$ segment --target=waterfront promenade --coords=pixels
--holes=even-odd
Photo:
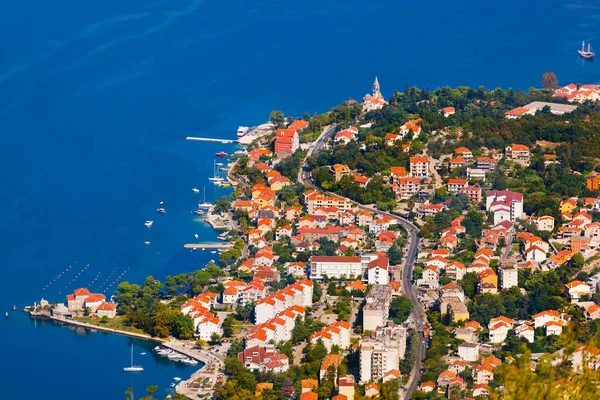
[[[68,324],[94,330],[117,334],[136,338],[146,340],[150,340],[160,342],[162,342],[162,340],[158,338],[154,338],[149,335],[132,332],[110,328],[98,325],[95,325],[63,317],[55,316],[50,316],[49,318],[54,321],[60,323]]]

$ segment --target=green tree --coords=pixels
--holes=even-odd
[[[409,298],[405,296],[397,296],[393,298],[390,307],[390,317],[396,324],[400,324],[404,322],[412,312],[413,308],[413,305]]]
[[[176,310],[173,314],[172,327],[172,335],[176,338],[185,340],[189,340],[193,339],[194,335],[194,324],[192,318],[188,315],[184,315],[180,310]]]
[[[283,125],[283,124],[285,117],[283,112],[279,110],[272,110],[270,114],[270,118],[271,122],[277,126]]]
[[[222,196],[221,198],[216,201],[213,207],[213,213],[223,213],[229,211],[231,208],[231,204],[228,200],[226,196]]]

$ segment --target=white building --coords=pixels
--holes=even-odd
[[[478,343],[470,343],[466,342],[459,345],[458,350],[458,354],[464,361],[469,362],[474,362],[479,358],[479,354],[480,346]]]
[[[348,279],[351,277],[362,277],[362,270],[361,257],[357,256],[312,256],[310,262],[310,279],[321,279],[325,276],[338,279],[343,276]]]
[[[471,167],[467,168],[467,180],[471,180],[476,179],[480,180],[485,181],[487,171],[483,169],[475,168],[469,168]]]
[[[410,157],[410,175],[413,177],[422,178],[426,178],[430,176],[429,169],[429,159],[426,157]]]
[[[404,358],[406,345],[406,329],[398,326],[387,326],[374,331],[372,335],[361,342],[360,347],[360,378],[363,383],[373,380],[377,381],[382,379],[386,373],[392,370],[397,370],[399,365],[399,361]]]
[[[525,338],[528,342],[533,343],[535,339],[534,328],[528,325],[521,325],[515,328],[515,332],[518,337]]]
[[[279,313],[293,306],[307,307],[312,305],[313,285],[312,281],[305,279],[289,285],[268,296],[257,301],[255,309],[255,319],[257,324],[263,323],[275,317]]]
[[[518,271],[516,267],[512,266],[504,266],[500,268],[501,284],[501,289],[506,289],[514,286],[518,286]]]
[[[285,264],[285,268],[286,268],[288,274],[298,278],[305,278],[306,276],[306,264],[302,262],[290,262]]]
[[[379,256],[378,258],[374,260],[369,263],[368,272],[368,283],[371,284],[387,285],[389,282],[389,275],[388,270],[389,262],[389,258],[383,256]]]
[[[381,285],[377,284],[372,286],[370,291],[366,298],[366,303],[363,308],[363,330],[370,330],[372,331],[381,326],[385,326],[389,315],[389,310],[392,297],[391,292],[391,288],[387,285]]]
[[[303,307],[295,305],[280,312],[273,318],[249,330],[245,338],[245,343],[246,347],[257,346],[264,346],[271,342],[278,343],[290,340],[292,336],[292,331],[295,325],[296,319],[298,317],[304,318],[305,312]]]
[[[545,326],[547,322],[556,322],[560,320],[559,313],[555,310],[546,310],[532,316],[534,323],[535,328],[539,328]]]
[[[347,349],[350,345],[351,328],[350,323],[343,321],[337,321],[337,322],[324,328],[320,331],[316,332],[311,335],[310,343],[316,344],[320,339],[330,353],[333,345],[337,345],[341,349]]]
[[[555,225],[555,221],[553,217],[548,215],[540,217],[539,217],[536,222],[537,228],[539,231],[553,231]]]
[[[489,335],[489,339],[491,343],[502,343],[506,338],[509,330],[512,329],[514,322],[512,319],[502,316],[500,317],[492,318],[488,325]]]
[[[570,299],[571,303],[577,303],[582,296],[585,295],[591,296],[592,293],[591,286],[587,283],[575,280],[566,284],[566,289],[568,298]]]
[[[523,196],[521,193],[513,192],[506,190],[492,190],[487,191],[486,204],[486,211],[494,213],[494,225],[497,225],[506,220],[513,222],[523,218]]]

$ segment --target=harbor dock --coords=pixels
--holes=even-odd
[[[226,144],[230,144],[238,141],[234,140],[222,139],[211,138],[193,137],[189,136],[185,138],[187,139],[185,140],[195,141],[214,142],[216,142]]]
[[[192,243],[190,244],[185,244],[184,247],[186,249],[203,249],[201,248],[208,249],[229,249],[234,247],[231,243]]]

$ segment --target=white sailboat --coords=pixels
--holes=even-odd
[[[144,370],[142,366],[136,365],[134,365],[133,356],[133,344],[131,344],[131,363],[129,367],[125,367],[122,369],[126,372],[141,372]]]
[[[216,163],[216,160],[213,167],[214,171],[213,177],[210,177],[209,180],[215,184],[218,184],[223,182],[224,180],[225,179],[219,176],[218,168],[217,168],[220,163]]]
[[[206,201],[205,188],[203,190],[203,200],[204,202],[200,204],[198,204],[198,208],[203,208],[207,209],[213,206],[213,204],[209,202]]]

